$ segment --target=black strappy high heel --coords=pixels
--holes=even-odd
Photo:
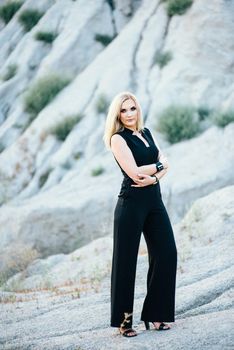
[[[137,336],[137,334],[135,330],[131,328],[127,328],[129,329],[119,329],[121,335],[127,337],[132,337]],[[130,333],[135,333],[131,335],[130,334]]]
[[[125,318],[124,319],[120,326],[119,330],[121,335],[125,337],[132,337],[137,336],[137,332],[131,327],[132,315],[132,313],[129,313],[125,312],[124,315]],[[126,327],[126,326],[129,322],[129,328]],[[135,333],[131,335],[130,334],[130,333]]]
[[[165,324],[166,323],[161,322],[159,328],[156,328],[154,325],[154,329],[158,331],[165,330],[167,330],[172,329]],[[150,330],[150,326],[149,321],[144,321],[146,330]],[[168,328],[163,328],[166,327]],[[152,321],[151,323],[153,323]]]

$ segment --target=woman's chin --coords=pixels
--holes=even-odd
[[[134,121],[126,123],[125,122],[125,127],[129,127],[134,128],[136,127],[136,122]]]

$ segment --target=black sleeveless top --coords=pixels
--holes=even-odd
[[[141,136],[148,142],[149,146],[148,148],[145,144],[138,136],[134,135],[132,130],[125,127],[124,129],[115,133],[123,137],[131,151],[136,162],[137,166],[141,166],[151,164],[157,162],[159,150],[155,144],[151,133],[148,128],[144,128],[141,132]],[[119,195],[119,197],[126,196],[128,192],[130,187],[134,182],[124,171],[121,167],[115,157],[116,161],[121,170],[124,177]]]

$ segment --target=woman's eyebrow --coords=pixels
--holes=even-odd
[[[133,105],[129,107],[130,110],[132,108],[135,107],[133,108],[137,107]],[[128,108],[123,108],[121,108],[126,110]]]

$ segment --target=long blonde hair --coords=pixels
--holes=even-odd
[[[120,119],[120,113],[121,107],[123,102],[129,99],[132,99],[135,103],[137,109],[138,115],[136,129],[139,131],[143,129],[143,122],[142,111],[139,103],[135,95],[127,91],[125,91],[116,95],[113,99],[109,107],[105,125],[105,129],[103,139],[105,144],[107,148],[110,148],[110,141],[113,134],[121,130],[123,130],[124,127]]]

